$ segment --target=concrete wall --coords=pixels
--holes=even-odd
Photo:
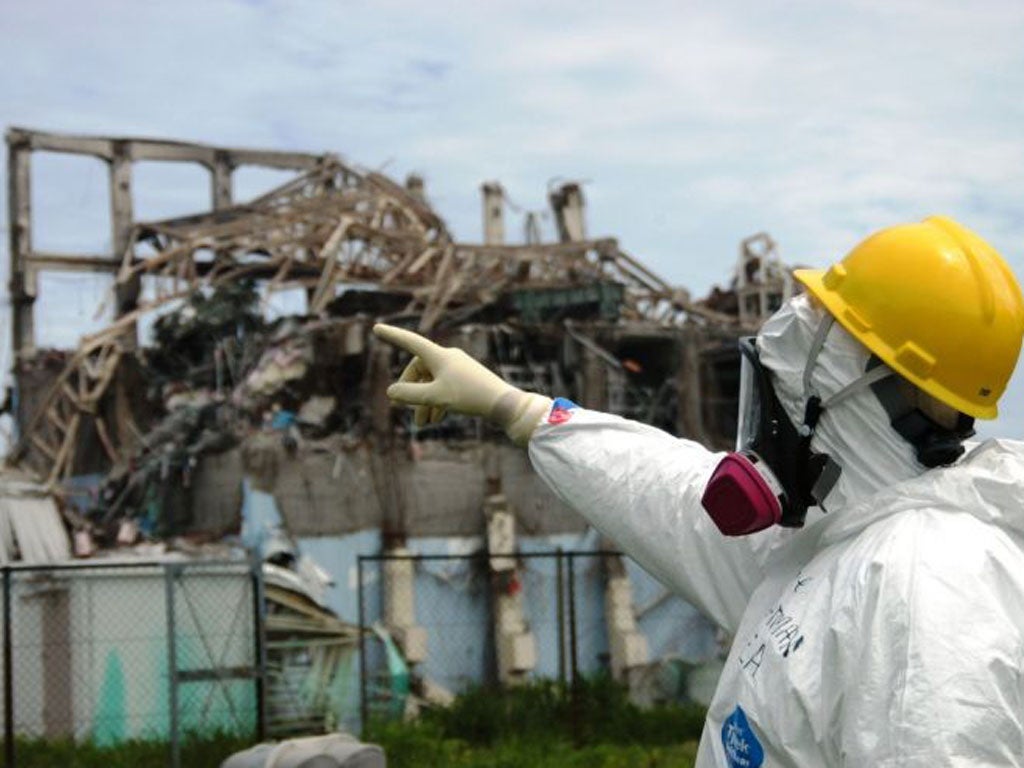
[[[411,537],[442,537],[478,535],[484,530],[483,505],[488,486],[488,471],[499,473],[503,490],[516,512],[520,530],[537,535],[584,532],[586,521],[553,496],[531,468],[526,453],[512,446],[472,442],[459,447],[438,441],[423,441],[412,451],[377,456],[368,445],[332,452],[301,449],[291,456],[281,446],[274,449],[275,470],[269,473],[264,489],[274,494],[288,530],[295,536],[337,536],[373,529],[397,530]],[[239,449],[214,457],[206,457],[197,476],[194,497],[197,525],[214,532],[222,532],[227,526],[232,508],[237,521],[243,468]],[[397,508],[397,521],[389,518],[389,506]]]

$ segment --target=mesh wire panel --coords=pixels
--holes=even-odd
[[[13,567],[8,569],[10,621],[2,626],[5,643],[9,634],[11,677],[3,680],[4,691],[13,703],[11,711],[16,742],[71,740],[112,747],[133,739],[173,742],[216,734],[255,734],[259,721],[258,617],[254,615],[256,580],[248,563],[197,563]]]
[[[508,557],[489,558],[486,554],[460,555],[404,555],[359,558],[359,586],[364,630],[360,662],[362,715],[369,718],[397,718],[419,705],[436,701],[474,686],[516,685],[529,680],[569,680],[575,659],[577,674],[593,674],[608,668],[608,645],[603,604],[606,570],[603,552],[532,552]]]

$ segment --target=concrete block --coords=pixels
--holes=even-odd
[[[428,651],[428,636],[425,628],[417,625],[400,627],[394,631],[395,638],[402,650],[407,662],[411,664],[421,663],[426,660]]]
[[[646,664],[649,659],[649,651],[646,637],[638,632],[632,632],[613,638],[613,666],[617,669],[629,669]]]
[[[517,634],[502,636],[501,641],[502,650],[501,657],[506,672],[519,673],[531,671],[536,667],[536,641],[531,631]]]
[[[490,516],[487,529],[488,541],[488,552],[501,554],[515,552],[515,518],[509,511],[495,511]],[[495,557],[490,560],[490,566],[493,571],[500,572],[513,570],[516,566],[515,557]]]

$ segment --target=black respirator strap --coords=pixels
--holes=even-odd
[[[828,461],[828,456],[816,454],[811,450],[811,442],[822,410],[820,397],[812,396],[806,402],[803,421],[799,427],[795,427],[789,419],[776,394],[772,391],[773,406],[791,441],[795,441],[796,459],[788,476],[788,503],[784,505],[780,526],[789,527],[802,527],[805,521],[807,509],[817,503],[813,491]]]
[[[901,390],[899,378],[894,375],[871,384],[872,390],[890,418],[890,423],[894,430],[914,448],[917,459],[922,465],[931,468],[953,464],[965,451],[962,442],[974,434],[973,426],[974,418],[961,413],[954,430],[943,427],[909,402]],[[868,364],[869,369],[882,363],[874,356]]]
[[[835,485],[841,473],[841,467],[827,454],[815,453],[810,447],[818,423],[825,408],[819,396],[815,395],[807,399],[803,423],[800,430],[802,438],[800,447],[802,460],[801,464],[802,468],[799,479],[803,495],[803,507],[800,511],[798,526],[802,526],[805,518],[807,507],[818,506],[824,509],[823,502]]]

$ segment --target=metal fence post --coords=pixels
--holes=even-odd
[[[365,611],[363,569],[365,555],[358,555],[357,560],[357,592],[359,635],[359,647],[360,721],[360,733],[365,733],[367,725],[369,708],[367,697],[367,672],[365,638]]]
[[[12,610],[11,600],[12,594],[12,574],[10,566],[5,566],[3,570],[3,654],[4,676],[4,765],[8,768],[14,768],[15,764],[14,707],[12,622],[11,618]]]
[[[255,555],[251,559],[251,565],[253,600],[253,619],[255,660],[257,667],[257,673],[254,679],[254,683],[256,687],[256,729],[258,741],[266,741],[267,733],[266,692],[267,659],[265,629],[265,606],[262,563]]]
[[[167,622],[169,702],[169,727],[170,761],[171,768],[180,768],[180,739],[178,717],[178,681],[176,635],[175,604],[175,580],[178,574],[178,566],[174,564],[166,564],[164,569],[165,585],[165,599]]]
[[[577,642],[577,627],[575,581],[575,552],[569,552],[567,556],[568,580],[569,622],[570,668],[570,678],[574,689],[577,683],[578,669]]]
[[[564,687],[566,683],[566,670],[565,647],[566,636],[565,629],[565,610],[563,549],[558,547],[556,553],[556,598],[558,658],[558,676],[559,684]]]
[[[573,742],[576,746],[581,746],[580,707],[580,698],[578,674],[577,629],[575,575],[575,553],[571,551],[568,555],[568,587],[569,615],[570,671],[571,678],[570,697],[570,725]]]

